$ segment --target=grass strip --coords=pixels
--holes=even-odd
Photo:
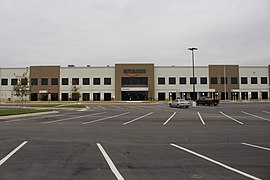
[[[42,112],[47,112],[51,110],[44,110],[28,109],[21,109],[23,108],[17,109],[17,108],[15,109],[0,109],[0,116],[16,115],[23,114],[35,113]]]

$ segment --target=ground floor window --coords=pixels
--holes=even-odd
[[[268,92],[262,92],[261,95],[262,95],[262,99],[268,99]]]
[[[137,101],[148,100],[148,92],[146,91],[122,91],[122,100],[127,101]]]
[[[31,93],[30,98],[31,101],[37,101],[38,99],[38,94],[36,93]]]
[[[58,95],[58,93],[51,93],[51,101],[58,101],[59,100]]]
[[[251,92],[251,99],[258,99],[258,92]]]
[[[244,100],[248,100],[248,92],[241,92],[241,99]]]
[[[93,100],[96,101],[100,101],[100,93],[93,93]]]
[[[231,95],[231,100],[239,100],[239,93],[237,92],[232,92]]]
[[[165,100],[165,93],[161,92],[159,93],[158,94],[158,100],[161,101]]]
[[[79,92],[75,92],[71,94],[71,100],[74,101],[79,101],[81,94]]]
[[[111,93],[104,93],[104,101],[111,101]]]
[[[69,96],[68,93],[62,93],[61,96],[62,97],[61,100],[64,101],[68,101],[69,100]]]
[[[170,92],[169,95],[171,95],[172,100],[175,100],[176,98],[176,93],[174,92]]]
[[[48,94],[46,93],[41,93],[40,96],[40,100],[43,101],[48,101]]]
[[[82,96],[82,100],[85,101],[89,101],[90,99],[90,93],[83,93]]]
[[[221,100],[228,100],[229,99],[228,94],[228,92],[224,93],[226,92],[221,92]],[[226,98],[225,96],[226,94]]]

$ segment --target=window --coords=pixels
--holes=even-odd
[[[267,77],[261,77],[261,84],[267,84]]]
[[[68,78],[62,78],[62,85],[69,85],[69,83]]]
[[[231,77],[231,84],[238,84],[238,78],[236,77]]]
[[[196,77],[192,78],[194,77],[190,77],[190,84],[197,84],[197,78]]]
[[[241,84],[248,84],[248,80],[247,77],[241,77]]]
[[[52,78],[51,81],[51,85],[58,85],[58,78]]]
[[[100,78],[94,78],[93,81],[93,85],[100,85]]]
[[[41,85],[48,85],[48,79],[46,78],[41,78]]]
[[[3,86],[7,86],[8,84],[8,79],[1,79],[1,85]]]
[[[18,80],[16,79],[11,79],[11,85],[17,85]]]
[[[72,85],[79,85],[79,78],[72,78]]]
[[[169,84],[176,84],[176,78],[174,77],[170,77],[169,80]]]
[[[228,84],[227,77],[223,78],[225,77],[221,77],[221,84]]]
[[[200,80],[200,84],[207,84],[207,77],[201,77]]]
[[[158,84],[160,85],[164,85],[165,83],[165,78],[163,77],[159,77],[158,80]]]
[[[218,84],[218,80],[217,77],[211,77],[211,84]]]
[[[179,80],[180,84],[186,84],[186,77],[180,77]]]
[[[23,85],[27,85],[28,83],[28,79],[26,78],[22,78],[21,81],[22,86]]]
[[[36,78],[31,78],[31,85],[38,85],[38,79]]]
[[[83,85],[90,85],[90,78],[83,78]]]
[[[251,84],[257,84],[257,77],[251,77]]]
[[[143,86],[147,86],[148,84],[148,78],[146,77],[122,77],[122,86],[137,85]]]
[[[111,85],[111,78],[104,78],[104,85]]]

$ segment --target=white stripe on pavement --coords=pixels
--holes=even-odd
[[[102,112],[100,113],[96,113],[88,115],[79,116],[66,118],[62,119],[56,120],[51,121],[43,122],[43,124],[47,124],[52,123],[65,121],[75,119],[86,117],[97,115],[104,114],[108,112]]]
[[[270,112],[266,111],[261,111],[265,113],[270,114]]]
[[[167,121],[162,124],[165,125],[175,116],[176,112],[175,112],[168,118],[170,119],[165,120]]]
[[[206,160],[223,167],[227,169],[237,173],[254,180],[262,180],[259,178],[249,174],[236,169],[231,167],[227,165],[212,159],[200,154],[185,148],[172,143],[169,145],[171,145],[177,148],[187,152],[201,158]]]
[[[2,159],[0,161],[0,166],[3,164],[13,155],[27,143],[29,141],[25,141],[22,143],[7,155]]]
[[[103,118],[91,121],[82,123],[83,124],[88,124],[101,121],[108,119],[114,118],[120,116],[130,113],[131,112],[125,112],[127,113],[118,114],[116,115]]]
[[[100,106],[96,106],[102,109],[106,109],[107,108]]]
[[[147,114],[139,117],[130,121],[123,123],[123,125],[126,125],[133,122],[143,118],[152,114],[154,113],[152,112],[151,112]]]
[[[248,146],[257,148],[270,151],[270,148],[268,148],[260,146],[247,143],[240,143],[247,146]]]
[[[198,111],[197,113],[203,125],[205,125],[205,123],[202,117]]]
[[[240,124],[244,124],[242,122],[235,119],[224,113],[220,111],[220,113],[226,117],[227,117],[236,122]]]
[[[97,143],[97,145],[103,156],[107,162],[111,170],[114,174],[118,180],[124,180],[124,179],[117,169],[112,161],[106,152],[103,148],[100,143]]]
[[[263,120],[270,121],[270,119],[264,118],[250,113],[244,112],[246,111],[241,111],[242,113],[255,117]]]

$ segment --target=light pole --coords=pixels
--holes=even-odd
[[[194,75],[195,71],[194,73],[195,69],[194,71],[194,50],[198,50],[198,48],[192,47],[188,48],[188,51],[189,49],[192,53],[192,64],[193,78],[193,101],[195,101],[195,80],[194,77],[195,79]]]

